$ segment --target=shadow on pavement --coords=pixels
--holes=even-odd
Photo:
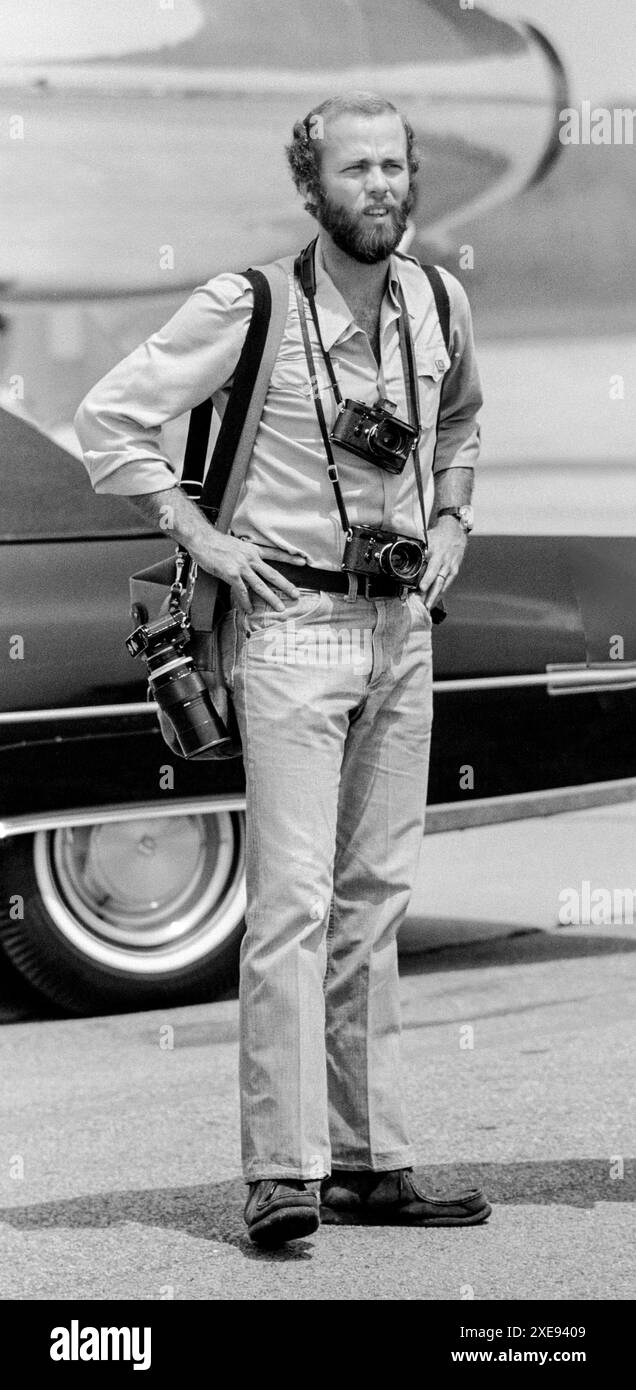
[[[188,1187],[91,1194],[74,1198],[0,1210],[0,1221],[20,1230],[41,1230],[55,1228],[105,1228],[118,1225],[141,1225],[177,1230],[198,1239],[234,1245],[248,1258],[285,1260],[310,1258],[312,1243],[300,1240],[276,1252],[259,1251],[250,1242],[241,1220],[246,1191],[244,1182],[239,1178],[221,1183]],[[469,1186],[481,1186],[494,1208],[492,1220],[496,1220],[496,1205],[524,1205],[571,1206],[590,1210],[599,1202],[633,1202],[636,1196],[636,1158],[623,1160],[623,1177],[616,1176],[616,1159],[567,1159],[416,1166],[417,1183],[430,1194],[442,1196]]]
[[[499,937],[468,943],[458,943],[411,954],[405,954],[400,957],[400,974],[405,977],[411,975],[470,968],[573,959],[636,951],[636,938],[609,934],[602,936],[577,933],[575,929],[566,927],[548,932],[538,928],[521,928],[504,937]]]
[[[308,1240],[299,1240],[277,1251],[263,1251],[256,1248],[248,1237],[242,1216],[247,1190],[242,1178],[229,1181],[189,1187],[88,1194],[80,1197],[20,1207],[0,1208],[0,1222],[22,1230],[42,1230],[56,1228],[83,1228],[102,1229],[120,1225],[141,1225],[178,1231],[199,1239],[227,1244],[238,1248],[246,1258],[289,1260],[310,1258],[312,1247]]]

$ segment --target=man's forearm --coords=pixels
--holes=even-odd
[[[197,506],[178,485],[164,490],[131,496],[130,500],[138,506],[145,518],[185,548],[197,560],[203,545],[208,546],[214,533],[214,529]]]
[[[472,468],[451,467],[434,475],[435,486],[434,498],[430,521],[433,526],[440,509],[447,507],[458,507],[470,502],[472,497],[474,482],[474,472]]]

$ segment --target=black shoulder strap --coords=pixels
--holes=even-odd
[[[434,295],[436,307],[446,349],[450,357],[450,303],[448,293],[441,275],[436,266],[421,264],[421,268],[427,277]]]
[[[191,410],[180,485],[190,498],[197,501],[200,495],[212,417],[213,403],[209,397]]]
[[[436,266],[420,263],[421,267],[428,279],[434,295],[436,307],[443,338],[448,355],[452,360],[450,328],[450,302],[448,292],[439,271]],[[444,386],[444,381],[442,381],[435,431],[435,443],[431,465],[434,474]],[[432,611],[432,622],[437,625],[442,622],[447,615],[447,611],[443,598],[439,597],[436,606]]]
[[[201,488],[212,417],[212,400],[207,399],[194,408],[191,413],[184,459],[182,486],[214,524],[217,518],[232,466],[245,417],[246,404],[251,398],[267,336],[271,313],[271,290],[266,276],[259,270],[249,269],[242,273],[252,286],[254,297],[253,310],[247,334],[235,372],[232,385],[205,481]]]

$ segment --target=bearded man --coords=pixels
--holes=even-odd
[[[290,281],[287,319],[246,477],[228,534],[219,534],[183,492],[159,439],[160,426],[211,395],[222,408],[251,319],[253,290],[242,274],[220,274],[198,289],[172,320],[94,387],[78,411],[76,425],[94,488],[132,496],[154,524],[165,518],[168,489],[173,536],[204,569],[229,585],[232,602],[222,633],[223,665],[243,742],[247,800],[247,910],[240,969],[240,1084],[243,1173],[249,1189],[244,1216],[253,1242],[270,1248],[315,1231],[320,1224],[470,1225],[485,1221],[491,1208],[476,1188],[444,1198],[423,1193],[413,1177],[414,1156],[403,1107],[397,933],[409,903],[424,827],[432,712],[432,614],[460,568],[467,541],[481,397],[467,296],[452,274],[438,272],[451,309],[448,352],[430,279],[415,260],[398,252],[413,204],[417,159],[412,128],[389,101],[370,93],[329,98],[296,124],[287,154],[294,181],[319,228],[315,245],[283,262]],[[292,632],[334,638],[335,660],[307,660],[307,643],[283,640]]]

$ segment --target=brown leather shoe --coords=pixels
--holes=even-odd
[[[275,1248],[287,1242],[313,1233],[319,1226],[319,1208],[317,1192],[301,1180],[262,1179],[249,1184],[250,1189],[244,1212],[250,1238],[254,1243],[264,1248]]]
[[[471,1189],[443,1198],[425,1195],[416,1185],[410,1168],[384,1172],[335,1170],[322,1182],[320,1216],[324,1224],[362,1225],[459,1226],[475,1225],[485,1221],[491,1213],[491,1207],[479,1189]]]

